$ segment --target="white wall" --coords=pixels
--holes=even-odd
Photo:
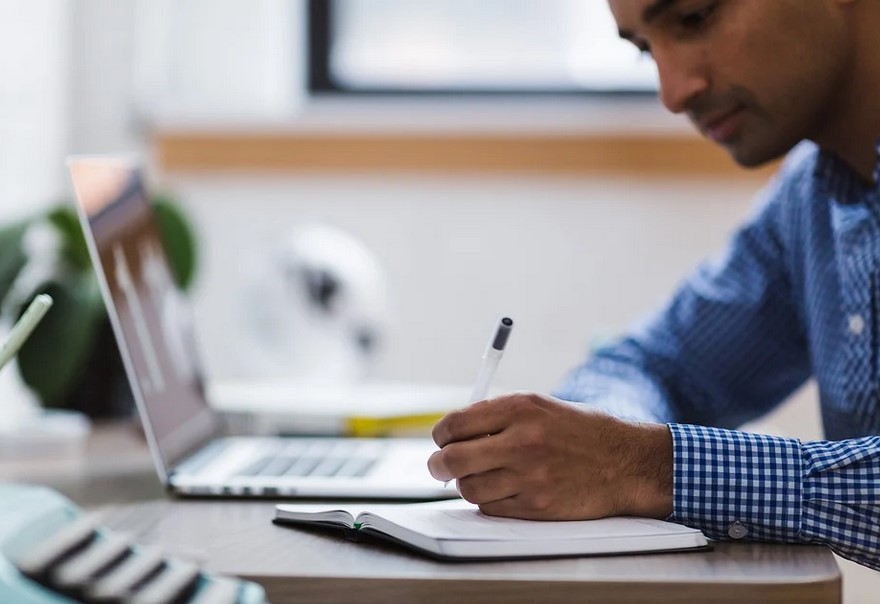
[[[63,160],[68,143],[69,51],[69,4],[60,0],[7,0],[0,4],[0,215],[4,220],[27,215],[58,199],[67,189]]]
[[[70,153],[108,153],[137,151],[143,148],[143,127],[139,122],[132,88],[133,82],[132,66],[135,53],[135,2],[128,0],[122,2],[111,0],[78,0],[72,7],[71,23],[72,39],[71,67],[72,77],[70,111]]]
[[[72,32],[72,89],[69,151],[77,153],[145,152],[144,140],[151,125],[160,119],[184,120],[188,123],[289,119],[299,106],[304,91],[302,0],[194,0],[184,3],[167,0],[78,0],[72,7],[69,28]]]
[[[234,348],[223,345],[224,332],[241,310],[233,290],[253,267],[243,264],[255,248],[270,245],[295,226],[318,222],[349,230],[375,252],[387,270],[395,314],[376,372],[382,378],[469,382],[495,315],[507,313],[517,320],[516,334],[498,377],[512,388],[549,389],[572,363],[582,357],[591,334],[624,328],[632,319],[649,310],[699,258],[717,248],[749,206],[753,187],[712,183],[628,182],[609,180],[510,177],[442,179],[434,176],[372,176],[276,178],[215,177],[210,179],[176,178],[173,189],[185,200],[204,236],[205,258],[198,296],[210,371],[223,376],[240,373]]]
[[[304,0],[190,0],[184,3],[173,0],[136,0],[136,15],[133,95],[142,118],[185,120],[189,123],[221,120],[256,121],[289,119],[299,106],[304,94]]]

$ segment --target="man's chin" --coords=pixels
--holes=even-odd
[[[751,146],[741,141],[738,144],[734,142],[722,145],[731,157],[739,166],[749,169],[759,168],[784,156],[795,145],[781,146],[777,145],[764,147],[756,146]]]

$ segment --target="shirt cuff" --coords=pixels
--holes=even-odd
[[[799,440],[708,427],[669,423],[673,441],[673,514],[669,520],[702,530],[707,537],[714,539],[742,539],[792,542],[799,541],[802,510],[802,449]]]

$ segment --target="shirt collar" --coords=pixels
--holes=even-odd
[[[880,191],[880,138],[875,145],[875,164],[873,172],[873,184],[866,183],[854,172],[852,168],[832,152],[820,148],[820,150],[814,173],[819,186],[828,197],[839,203],[856,203],[863,200],[866,194]]]

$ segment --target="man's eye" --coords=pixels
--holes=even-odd
[[[682,14],[679,20],[682,27],[689,30],[697,30],[703,27],[714,12],[717,6],[717,2],[714,2],[701,9]]]

